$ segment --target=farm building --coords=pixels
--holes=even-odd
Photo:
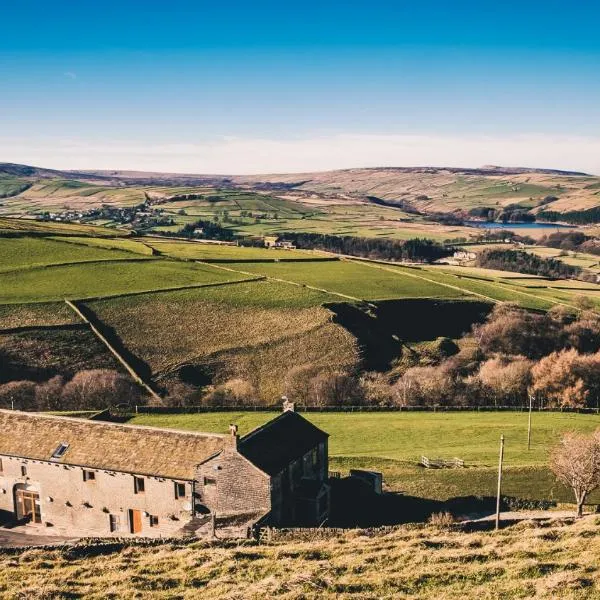
[[[281,249],[292,250],[297,247],[290,241],[280,239],[278,236],[265,236],[264,240],[264,244],[266,248],[277,248]]]
[[[235,425],[229,435],[173,430],[5,410],[0,411],[0,522],[25,522],[70,535],[138,535],[152,537],[202,534],[213,519],[251,525],[257,522],[273,525],[312,525],[322,523],[328,516],[329,504],[327,435],[298,414],[288,405],[281,415],[239,439]]]

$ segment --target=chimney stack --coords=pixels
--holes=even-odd
[[[295,403],[292,402],[288,400],[287,396],[282,396],[283,404],[283,412],[289,412],[287,411],[295,412]]]
[[[229,432],[230,434],[226,442],[226,447],[229,448],[237,449],[238,445],[239,438],[238,433],[238,426],[233,423],[229,425]]]

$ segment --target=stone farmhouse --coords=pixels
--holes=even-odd
[[[285,240],[281,239],[277,236],[264,236],[264,246],[267,248],[274,248],[290,250],[296,249],[296,246],[290,241]]]
[[[204,534],[208,523],[231,521],[249,526],[259,523],[271,525],[318,525],[327,519],[329,510],[328,461],[328,435],[295,412],[289,403],[283,413],[264,425],[240,438],[234,425],[228,435],[172,430],[0,409],[0,522],[25,522],[44,529],[76,536],[134,536],[155,537]]]

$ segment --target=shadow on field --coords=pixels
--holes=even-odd
[[[139,375],[146,381],[151,381],[152,373],[151,366],[141,358],[135,354],[126,346],[121,338],[113,327],[103,322],[89,306],[82,302],[77,302],[77,307],[81,312],[101,333],[110,343],[112,346]]]
[[[377,494],[364,482],[356,478],[330,479],[331,491],[331,515],[327,526],[336,527],[373,527],[427,521],[432,514],[446,511],[457,517],[476,514],[481,517],[495,513],[495,498],[470,496],[458,497],[443,501],[410,496],[392,492]]]
[[[366,370],[388,370],[391,362],[401,354],[402,343],[407,341],[414,342],[433,340],[439,337],[457,338],[470,330],[473,324],[483,322],[492,308],[492,303],[470,300],[445,300],[422,298],[416,299],[389,300],[370,302],[369,306],[346,303],[329,303],[324,305],[334,313],[334,322],[341,325],[356,337],[363,352]]]

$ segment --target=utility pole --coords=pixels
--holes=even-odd
[[[531,429],[532,413],[533,401],[534,397],[533,394],[529,394],[529,406],[528,425],[527,446],[528,452],[531,448]]]
[[[502,473],[504,453],[504,443],[505,439],[502,433],[500,440],[499,464],[498,473],[497,495],[496,510],[495,525],[495,529],[498,530],[500,521],[500,511],[501,493]]]

